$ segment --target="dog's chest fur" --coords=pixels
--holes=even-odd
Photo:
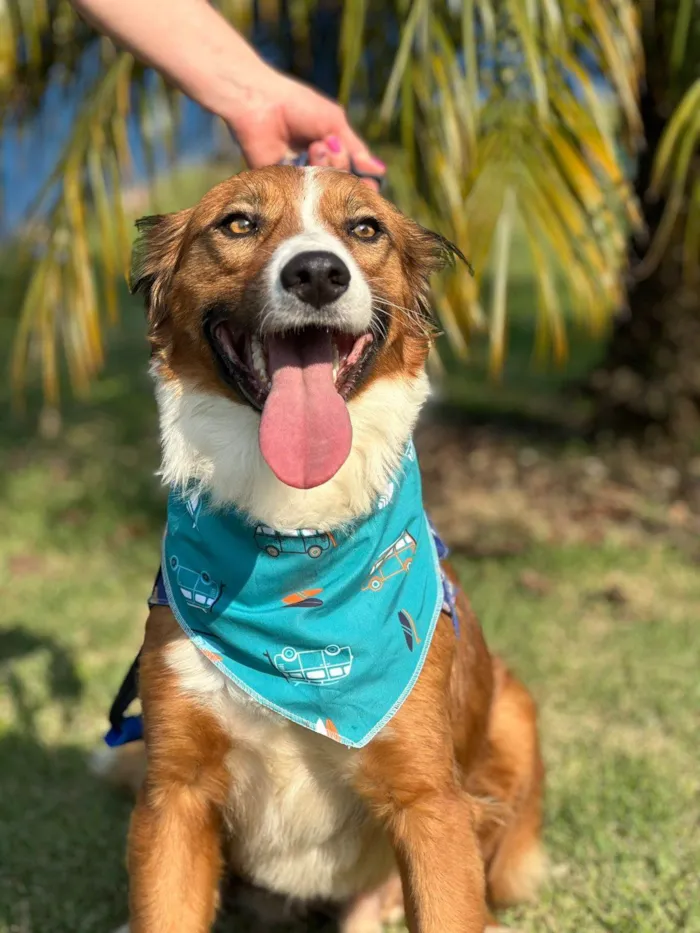
[[[292,723],[252,701],[203,656],[184,635],[171,646],[168,659],[183,691],[203,704],[231,736],[233,749],[230,756],[229,854],[232,868],[257,885],[298,898],[344,900],[387,877],[394,864],[389,842],[356,793],[352,783],[359,753]]]
[[[169,661],[181,688],[213,714],[232,739],[229,837],[231,868],[260,886],[301,899],[345,899],[379,884],[395,867],[390,845],[352,787],[359,753],[294,724],[252,701],[208,661],[184,635],[170,648]],[[183,386],[157,385],[163,443],[163,478],[175,488],[198,479],[217,501],[233,503],[275,527],[312,527],[331,530],[367,512],[399,462],[429,389],[424,372],[412,379],[382,379],[370,385],[349,407],[353,426],[353,450],[335,480],[315,490],[293,491],[276,480],[260,456],[257,415],[245,406]]]

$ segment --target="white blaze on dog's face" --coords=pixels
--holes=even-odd
[[[218,499],[231,501],[257,518],[325,522],[324,503],[340,522],[362,512],[399,459],[426,394],[425,366],[432,330],[426,302],[428,278],[451,248],[443,239],[421,228],[353,176],[329,169],[275,167],[240,174],[215,187],[191,210],[140,221],[143,237],[136,250],[132,285],[146,296],[164,443],[163,476],[170,482],[201,481]],[[279,507],[283,494],[289,507]]]

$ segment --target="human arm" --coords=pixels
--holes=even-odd
[[[303,84],[284,75],[268,65],[216,10],[205,0],[73,0],[74,6],[92,26],[132,53],[138,59],[157,70],[169,81],[205,108],[224,119],[238,140],[247,163],[253,168],[278,162],[292,151],[310,150],[312,164],[326,164],[347,170],[351,158],[360,171],[383,173],[384,165],[370,154],[365,144],[352,130],[342,107]]]

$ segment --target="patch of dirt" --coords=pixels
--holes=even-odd
[[[522,589],[531,594],[537,596],[546,596],[552,591],[552,582],[545,576],[532,569],[525,569],[520,574],[518,578],[518,584]]]
[[[575,440],[563,446],[545,441],[541,444],[488,427],[471,427],[434,418],[421,424],[415,435],[422,469],[426,507],[448,545],[475,557],[496,557],[522,553],[533,543],[602,543],[611,536],[632,543],[660,535],[700,562],[700,456],[681,467],[646,458],[629,442],[594,450]],[[526,589],[536,590],[539,586],[521,582]]]
[[[46,566],[46,560],[42,555],[30,553],[21,553],[10,556],[7,563],[10,579],[17,579],[22,577],[42,574],[45,570]]]

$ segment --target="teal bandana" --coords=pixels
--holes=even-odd
[[[363,747],[390,719],[404,702],[421,671],[446,594],[441,576],[436,544],[422,504],[420,473],[411,442],[398,472],[379,498],[371,515],[348,529],[330,534],[313,530],[283,531],[251,522],[235,509],[213,509],[205,495],[170,493],[163,551],[162,574],[168,603],[182,628],[206,657],[249,696],[288,719],[352,747]]]

